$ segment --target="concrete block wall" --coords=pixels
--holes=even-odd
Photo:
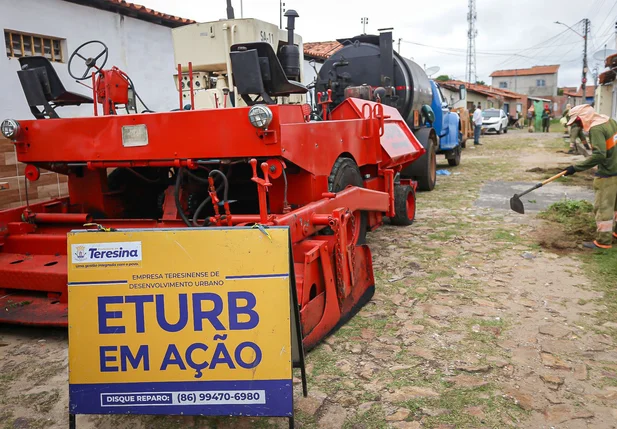
[[[26,193],[24,172],[25,164],[18,162],[14,145],[11,141],[0,137],[0,183],[6,183],[9,188],[0,190],[0,209],[6,209],[26,205]],[[28,196],[30,203],[34,203],[68,195],[68,188],[67,177],[48,171],[42,170],[40,178],[35,182],[28,182]]]

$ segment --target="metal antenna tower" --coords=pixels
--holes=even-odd
[[[475,40],[478,33],[476,29],[477,14],[476,11],[476,4],[475,0],[468,0],[469,9],[467,18],[468,22],[468,40],[467,51],[466,72],[465,76],[468,83],[475,83],[477,78],[476,67],[476,51]]]

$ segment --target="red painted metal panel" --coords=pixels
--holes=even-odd
[[[10,254],[12,253],[0,253],[0,288],[7,289],[11,289],[48,292],[62,294],[61,301],[66,302],[67,274],[67,261],[66,256]]]
[[[30,293],[23,293],[15,291],[5,291],[5,294],[0,288],[0,322],[7,323],[14,323],[18,324],[57,327],[64,327],[68,326],[68,303],[59,302],[57,298],[44,295],[34,295]]]
[[[173,187],[155,191],[164,195],[163,207],[169,213],[160,220],[136,219],[115,219],[125,213],[123,198],[132,198],[122,190],[108,190],[106,172],[107,167],[162,166],[197,168],[195,161],[210,159],[249,158],[254,170],[252,179],[240,177],[238,184],[249,184],[261,196],[259,213],[231,214],[224,220],[231,225],[243,225],[260,222],[266,225],[288,225],[290,229],[306,347],[310,348],[356,311],[373,295],[374,283],[371,256],[367,246],[347,245],[345,222],[351,214],[360,210],[369,212],[369,225],[372,229],[381,223],[383,214],[392,212],[392,181],[396,171],[421,155],[424,150],[395,109],[362,100],[348,99],[333,111],[329,121],[305,122],[306,108],[298,105],[272,105],[273,120],[268,130],[255,129],[248,120],[248,108],[237,108],[30,121],[21,121],[22,132],[16,145],[19,160],[69,174],[69,198],[31,206],[27,211],[21,208],[0,212],[0,290],[0,304],[9,309],[0,315],[0,322],[66,326],[67,268],[66,232],[83,228],[89,214],[95,214],[94,222],[116,229],[147,228],[186,228],[178,218]],[[335,194],[328,191],[328,177],[336,160],[339,156],[353,157],[366,179],[364,188],[350,187]],[[147,130],[147,144],[125,146],[122,128],[143,124]],[[270,182],[266,162],[274,158],[290,167],[285,176],[280,173]],[[69,170],[65,163],[75,163],[86,168]],[[332,235],[318,235],[326,227],[332,228]],[[183,199],[192,190],[182,188],[179,193]],[[288,179],[286,195],[283,178]]]

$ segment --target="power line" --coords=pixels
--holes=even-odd
[[[433,52],[445,55],[453,56],[458,57],[466,57],[466,54],[461,50],[449,50],[446,48],[418,43],[405,40],[401,39],[402,43],[410,44],[428,48],[431,48]],[[538,56],[537,55],[531,56],[527,56],[515,54],[501,54],[495,53],[491,54],[488,53],[484,54],[477,54],[489,57],[501,56],[505,56],[512,57],[513,55],[521,59],[528,60],[537,60]],[[558,63],[558,59],[565,57],[563,56],[556,57],[548,56],[542,56],[542,58],[549,61],[553,61]],[[566,44],[569,45],[573,45],[571,49],[568,52],[568,53],[577,48],[577,46],[572,44]],[[566,46],[565,44],[558,46]]]
[[[492,56],[490,55],[510,56],[522,51],[533,50],[543,50],[549,47],[555,46],[558,47],[564,46],[568,46],[572,45],[572,41],[568,43],[557,44],[553,44],[546,46],[525,48],[523,49],[519,48],[484,51],[475,51],[479,55],[485,55]],[[405,43],[436,49],[441,49],[447,51],[465,53],[468,51],[466,49],[458,48],[454,48],[439,46],[425,44],[417,42],[413,42],[408,40],[401,39],[403,43]],[[537,54],[533,54],[533,57],[537,56]]]
[[[545,48],[546,48],[553,45],[551,45],[552,42],[556,42],[560,36],[567,32],[568,30],[566,29],[555,35],[529,48],[524,49],[518,52],[518,54],[522,54],[524,52],[528,51],[532,48],[540,47]],[[514,60],[516,58],[509,58],[500,63],[495,66],[499,67],[504,65]]]
[[[599,29],[598,30],[599,35],[601,31],[608,18],[610,17],[612,12],[617,5],[617,1],[615,1],[612,6],[610,10],[606,14],[604,19],[601,24],[597,27]],[[609,32],[612,27],[612,21],[613,20],[609,21],[609,25],[607,29]]]

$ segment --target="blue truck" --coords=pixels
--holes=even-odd
[[[436,154],[444,154],[450,166],[456,166],[460,165],[462,148],[464,147],[463,136],[461,129],[461,121],[458,113],[451,111],[448,101],[443,95],[439,84],[435,80],[430,80],[432,94],[431,109],[433,110],[434,118],[432,125],[438,137],[438,148]],[[464,98],[465,87],[462,84],[461,93],[461,98]]]

